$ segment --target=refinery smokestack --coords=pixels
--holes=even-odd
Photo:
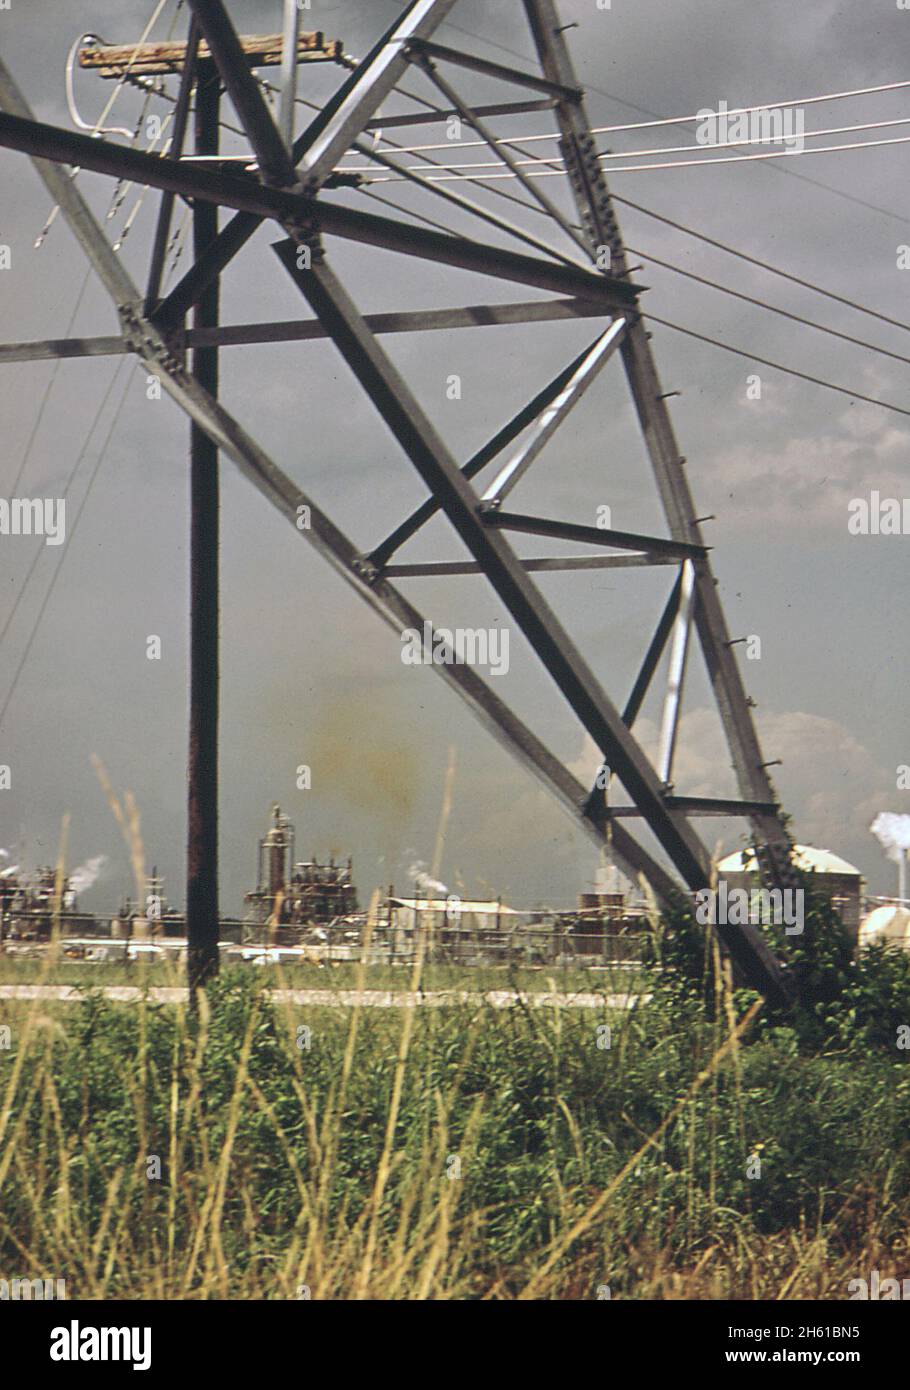
[[[284,891],[290,877],[293,831],[288,817],[281,813],[280,807],[276,804],[272,809],[273,825],[260,844],[260,884],[264,884],[268,892],[274,896]]]
[[[870,827],[872,832],[879,840],[889,857],[897,863],[899,879],[898,888],[898,897],[903,903],[907,898],[907,852],[910,847],[910,815],[887,812],[880,812]]]

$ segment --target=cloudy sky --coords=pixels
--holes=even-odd
[[[117,791],[135,794],[148,861],[158,863],[174,901],[184,901],[188,488],[186,420],[169,400],[148,400],[145,371],[121,358],[3,366],[0,377],[7,496],[67,496],[67,547],[3,536],[0,760],[12,766],[12,787],[0,793],[0,842],[23,864],[54,860],[63,816],[70,811],[69,861],[107,855],[106,870],[83,904],[102,910],[130,886],[129,860],[90,759],[97,754]],[[761,636],[761,659],[740,658],[776,783],[799,840],[832,849],[859,865],[874,892],[894,892],[896,873],[867,829],[877,810],[910,811],[896,769],[909,761],[906,537],[848,534],[850,499],[905,494],[909,418],[824,389],[654,325],[654,347],[695,496],[706,526],[732,634]],[[431,858],[449,746],[458,750],[454,803],[441,873],[452,888],[565,904],[593,884],[598,860],[588,841],[484,733],[432,672],[403,666],[398,642],[227,462],[223,465],[222,909],[235,914],[253,881],[256,840],[276,799],[295,820],[300,854],[352,853],[364,898],[377,883],[405,885],[410,864]],[[562,10],[594,126],[689,115],[707,107],[776,103],[906,80],[910,16],[891,0],[754,0],[612,0],[563,0]],[[857,152],[613,175],[614,193],[897,320],[910,322],[910,271],[898,268],[909,229],[910,145],[894,143]],[[315,343],[224,350],[224,402],[287,472],[365,549],[422,499],[424,489],[330,345]],[[619,215],[653,314],[857,392],[907,408],[907,364],[772,315],[645,261],[648,254],[906,357],[908,331],[830,301],[620,205]],[[597,332],[594,322],[386,338],[386,345],[457,457],[463,461]],[[620,370],[614,363],[515,493],[523,509],[591,523],[603,503],[620,530],[662,531],[658,504]],[[5,341],[117,331],[114,315],[60,218],[36,250],[50,201],[23,155],[0,152],[0,242],[11,249],[0,283]],[[669,569],[542,576],[545,593],[617,704],[623,703],[670,586]],[[67,51],[82,29],[123,44],[140,37],[153,0],[15,0],[0,16],[3,55],[39,118],[68,125],[63,78]],[[347,244],[329,244],[329,255],[365,312],[529,298],[534,292]],[[554,750],[589,777],[597,754],[514,629],[509,675],[490,678]],[[281,234],[264,226],[232,265],[222,288],[225,323],[309,314],[269,247]],[[729,762],[698,657],[691,665],[674,781],[680,793],[733,793]],[[461,0],[439,37],[503,62],[531,64],[532,43],[519,0]],[[480,580],[409,582],[408,595],[440,624],[508,627],[508,616]],[[307,20],[359,56],[402,7],[393,0],[313,0]],[[804,107],[806,131],[908,119],[908,88]],[[115,239],[132,218],[122,258],[142,285],[158,195],[127,188],[105,227]],[[691,123],[600,136],[613,152],[693,144]],[[280,0],[230,0],[237,29],[252,34],[280,29]],[[459,558],[460,546],[439,520],[399,558]],[[404,207],[449,219],[445,204],[393,182],[372,190]],[[82,117],[96,117],[111,85],[81,73],[76,84]],[[301,95],[318,103],[340,78],[337,68],[301,69]],[[82,174],[78,185],[102,220],[111,206],[112,181]],[[501,84],[459,73],[461,91],[476,102],[512,96]],[[809,140],[809,146],[902,137],[908,126]],[[546,113],[500,123],[503,135],[550,130]],[[737,844],[738,823],[702,822],[707,843]],[[132,129],[142,98],[127,91],[110,119]],[[644,709],[640,733],[653,746],[661,709],[654,699]],[[373,212],[389,211],[363,192],[331,195]],[[178,7],[170,0],[152,34],[165,37]],[[296,790],[297,765],[312,767],[312,789]],[[148,636],[161,637],[162,660],[146,659]],[[525,220],[489,191],[471,195]],[[746,377],[760,373],[761,400],[749,399]],[[404,142],[442,138],[420,126]],[[448,399],[451,376],[461,378],[461,399]],[[244,149],[226,130],[225,150]]]

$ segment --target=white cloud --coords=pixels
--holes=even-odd
[[[717,490],[717,495],[735,500],[737,509],[724,509],[724,524],[754,530],[756,514],[776,528],[794,528],[804,535],[808,522],[846,534],[848,501],[877,488],[883,496],[902,497],[906,490],[905,462],[910,444],[910,430],[895,424],[894,417],[873,406],[858,403],[841,410],[829,432],[795,436],[778,443],[773,440],[747,441],[719,450],[705,459],[702,485]],[[781,412],[776,404],[774,410],[776,425]]]

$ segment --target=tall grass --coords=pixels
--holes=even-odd
[[[813,999],[800,1017],[769,1017],[753,997],[735,991],[710,952],[694,973],[677,964],[660,975],[649,1003],[620,1014],[555,1008],[307,1009],[271,1004],[250,974],[227,974],[213,986],[198,1015],[145,1001],[123,1008],[88,992],[79,1006],[7,1005],[13,1047],[0,1055],[0,1276],[65,1277],[69,1297],[276,1299],[570,1298],[623,1297],[845,1297],[848,1280],[873,1269],[906,1274],[910,1178],[910,1076],[888,1030],[910,1003],[907,965],[882,952],[844,980],[828,1005]]]

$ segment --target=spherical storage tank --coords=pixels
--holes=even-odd
[[[874,909],[862,922],[859,934],[859,946],[882,945],[897,946],[910,951],[910,912],[894,904],[887,904]]]

